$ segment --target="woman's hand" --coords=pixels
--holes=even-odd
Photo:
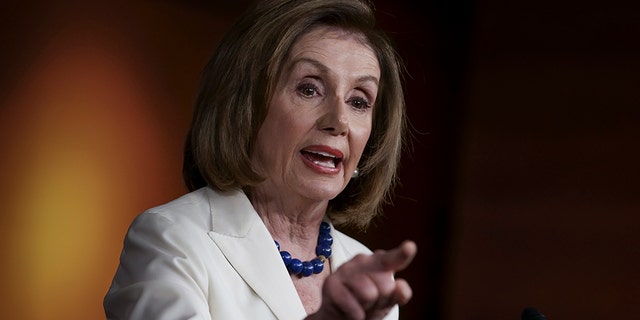
[[[323,286],[322,302],[319,310],[307,318],[308,320],[317,319],[364,319],[371,320],[384,318],[394,305],[404,305],[409,301],[412,295],[412,291],[408,283],[403,279],[394,279],[394,273],[407,267],[414,257],[417,250],[416,244],[412,241],[407,240],[394,249],[386,251],[378,250],[370,255],[359,254],[341,266],[327,278]]]

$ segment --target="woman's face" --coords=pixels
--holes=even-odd
[[[372,117],[380,76],[380,69],[375,53],[355,34],[331,27],[317,27],[300,38],[293,46],[284,67],[281,77],[278,81],[263,124],[258,133],[253,160],[267,179],[259,188],[263,191],[284,197],[299,197],[311,200],[329,200],[335,197],[344,189],[356,168],[370,134],[372,125]]]

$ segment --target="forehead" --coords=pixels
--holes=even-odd
[[[375,52],[370,45],[366,37],[361,33],[343,29],[338,27],[324,26],[323,25],[314,27],[303,34],[295,41],[288,55],[288,64],[303,58],[310,58],[320,61],[331,61],[334,63],[356,63],[362,67],[369,69],[379,70],[379,63]]]
[[[320,39],[347,40],[351,40],[356,42],[363,46],[370,48],[369,42],[365,35],[360,32],[335,26],[321,25],[317,25],[311,27],[300,35],[298,39],[294,42],[294,46],[299,45],[302,43],[310,41],[315,41]]]

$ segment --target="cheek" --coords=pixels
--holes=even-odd
[[[367,125],[360,126],[351,130],[351,143],[355,150],[352,150],[358,153],[358,158],[363,151],[370,137],[371,131],[371,126],[369,121]]]
[[[277,162],[288,161],[292,154],[296,154],[300,139],[304,136],[306,128],[300,117],[297,117],[292,113],[275,112],[270,114],[263,124],[258,137],[258,141],[261,150],[262,156],[272,160],[269,162]]]

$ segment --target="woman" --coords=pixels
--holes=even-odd
[[[365,3],[357,0],[266,0],[258,3],[239,19],[222,41],[204,72],[185,149],[184,174],[190,193],[167,204],[148,210],[136,218],[126,236],[120,264],[104,303],[107,318],[116,319],[398,319],[398,307],[411,299],[411,289],[405,280],[394,279],[393,274],[409,265],[416,251],[415,243],[408,241],[389,251],[372,252],[359,242],[336,230],[334,226],[349,225],[365,228],[387,198],[393,185],[400,155],[404,125],[404,105],[399,62],[388,40],[374,28],[373,10]]]

